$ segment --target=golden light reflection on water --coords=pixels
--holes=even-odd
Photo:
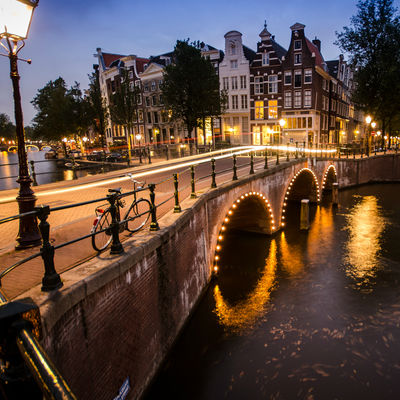
[[[281,234],[280,246],[281,258],[281,266],[289,275],[293,276],[299,274],[303,270],[304,266],[302,258],[302,252],[301,245],[297,244],[293,245],[294,244],[289,245],[286,239],[284,231]]]
[[[277,245],[275,240],[272,240],[270,245],[269,254],[267,258],[264,270],[254,290],[243,300],[234,305],[227,304],[217,284],[214,289],[214,297],[216,305],[214,312],[218,316],[220,324],[233,331],[241,331],[254,325],[258,318],[264,314],[275,282],[277,263]]]
[[[377,268],[379,264],[379,253],[381,249],[380,239],[386,224],[386,220],[382,215],[376,196],[365,196],[359,203],[355,205],[350,214],[346,215],[347,224],[345,228],[349,233],[349,238],[346,244],[346,275],[356,280],[358,285],[366,283],[375,276]]]

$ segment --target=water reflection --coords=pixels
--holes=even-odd
[[[371,278],[375,277],[379,264],[379,256],[381,249],[381,237],[386,225],[386,220],[382,215],[382,211],[375,196],[365,196],[357,203],[346,217],[347,225],[343,228],[349,232],[349,238],[345,245],[346,253],[345,262],[346,260],[346,275],[355,280],[356,285],[360,286],[370,282]]]
[[[224,298],[218,285],[215,286],[214,290],[215,308],[214,312],[218,317],[220,324],[229,329],[238,333],[248,328],[253,326],[257,319],[265,313],[272,289],[273,289],[276,275],[277,261],[277,245],[275,240],[271,241],[268,257],[266,259],[265,267],[253,291],[243,300],[234,305],[230,305]]]
[[[280,248],[281,256],[281,266],[289,275],[294,276],[299,274],[303,270],[304,266],[302,259],[303,253],[300,243],[289,244],[285,236],[285,232],[281,232]]]

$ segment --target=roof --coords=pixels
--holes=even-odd
[[[256,57],[256,52],[255,52],[251,49],[244,45],[243,46],[243,52],[245,57],[249,62],[253,61]]]
[[[282,59],[282,57],[286,55],[287,51],[287,50],[277,43],[275,40],[271,39],[271,44],[275,52],[278,57],[278,58]]]
[[[103,58],[105,67],[108,68],[109,68],[112,63],[117,60],[121,58],[126,57],[125,55],[116,54],[106,53],[101,53]]]
[[[145,67],[150,61],[149,59],[143,58],[136,58],[136,67],[137,73],[140,73],[144,71]]]
[[[311,53],[314,53],[316,58],[316,65],[317,65],[324,69],[325,62],[320,52],[316,46],[307,38],[305,38],[307,45],[307,46]]]
[[[326,62],[328,69],[329,74],[335,78],[337,77],[339,65],[339,60],[332,60]]]

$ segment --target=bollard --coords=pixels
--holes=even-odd
[[[276,154],[276,165],[279,165],[279,152],[277,149]]]
[[[198,197],[197,196],[195,192],[195,168],[192,164],[191,169],[191,196],[189,196],[193,199]]]
[[[384,154],[386,154],[386,151],[387,149],[385,144],[384,149]]]
[[[175,191],[174,192],[175,204],[174,209],[174,213],[179,213],[181,212],[181,208],[179,203],[179,199],[178,182],[178,174],[176,173],[173,174],[174,182],[174,187]]]
[[[236,157],[237,157],[235,153],[233,156],[233,177],[232,179],[233,181],[238,180],[237,172],[237,168],[236,163],[237,162]]]
[[[150,147],[147,148],[148,152],[148,163],[151,164],[151,160]]]
[[[361,158],[363,158],[363,147],[361,147],[360,150]]]
[[[46,206],[35,207],[35,211],[37,211],[37,215],[40,221],[39,225],[39,229],[42,237],[42,246],[41,248],[42,258],[44,262],[45,270],[44,276],[42,280],[42,284],[41,291],[48,292],[59,288],[63,286],[63,284],[58,273],[56,272],[54,264],[54,246],[51,245],[49,240],[50,226],[47,220],[50,213],[50,208],[47,204]]]
[[[335,206],[339,205],[338,204],[338,184],[336,181],[332,186],[332,204]]]
[[[249,174],[253,174],[255,173],[254,170],[254,152],[250,152],[250,170]]]
[[[37,180],[36,179],[36,175],[34,163],[34,160],[30,160],[31,168],[32,178],[33,182],[33,186],[38,186]]]
[[[306,143],[307,142],[303,141],[303,158],[307,157],[306,156]]]
[[[217,186],[216,182],[215,165],[215,160],[213,157],[211,160],[211,165],[212,171],[211,175],[212,179],[211,188],[216,188]]]
[[[302,199],[301,202],[300,222],[300,230],[308,230],[310,226],[309,225],[309,199]]]
[[[116,193],[106,195],[107,199],[110,204],[111,223],[110,228],[111,228],[112,240],[111,249],[110,254],[121,254],[124,250],[119,238],[120,227],[119,222],[117,204],[118,199]]]
[[[151,212],[151,216],[150,231],[156,231],[160,229],[157,221],[156,214],[155,195],[155,184],[150,184],[148,185],[150,192]]]
[[[170,146],[166,145],[166,160],[169,160],[169,147]]]
[[[341,158],[341,154],[340,147],[338,147],[338,158],[340,159]]]
[[[264,152],[264,156],[265,160],[264,169],[268,169],[268,151],[267,148]]]

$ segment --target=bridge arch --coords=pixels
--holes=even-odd
[[[321,194],[325,191],[331,191],[333,183],[337,182],[337,171],[334,165],[332,164],[327,167],[323,176]]]
[[[320,193],[318,181],[316,174],[309,168],[306,167],[299,170],[293,177],[290,181],[285,193],[283,201],[282,211],[281,218],[281,227],[285,227],[286,221],[286,215],[287,207],[289,202],[299,202],[303,199],[308,199],[312,202],[320,202]]]
[[[225,216],[218,234],[215,249],[215,253],[213,261],[213,272],[217,273],[219,269],[220,252],[222,248],[224,238],[228,230],[240,230],[257,233],[272,234],[276,229],[276,222],[273,213],[272,207],[266,196],[259,192],[251,191],[243,194],[233,202]]]

